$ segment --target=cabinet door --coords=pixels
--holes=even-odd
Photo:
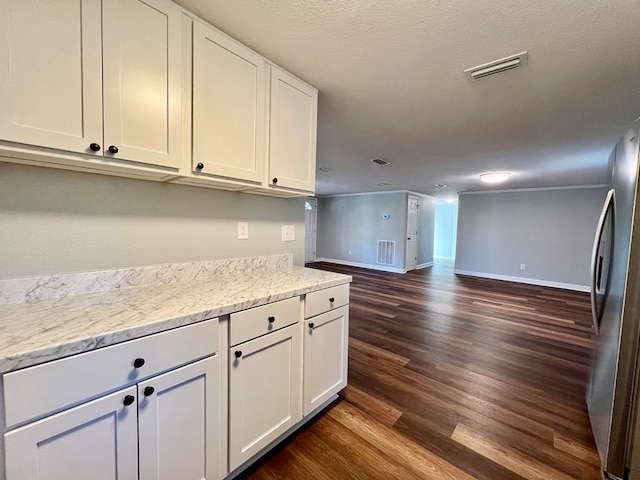
[[[276,186],[297,189],[313,193],[315,188],[316,141],[317,125],[317,91],[294,77],[273,66],[271,77],[270,145],[269,160],[269,184]]]
[[[138,476],[137,418],[135,400],[135,386],[120,391],[14,430],[5,435],[6,463],[6,480],[135,480]],[[122,403],[126,395],[130,395],[133,402],[127,406]]]
[[[167,0],[108,0],[103,3],[104,101],[104,156],[136,161],[148,164],[178,168],[180,160],[181,146],[181,14],[178,7]],[[110,153],[109,146],[117,147],[117,153]]]
[[[220,356],[216,355],[143,382],[138,385],[140,472],[140,480],[212,480],[219,478],[220,452],[221,399]]]
[[[347,385],[348,355],[348,306],[344,306],[337,309],[312,318],[305,321],[304,346],[304,415],[307,415]]]
[[[229,352],[229,364],[230,368],[229,405],[230,422],[229,433],[229,450],[230,470],[232,471],[293,426],[302,418],[301,403],[300,324],[296,324],[231,348]]]
[[[193,53],[193,163],[195,172],[206,175],[213,175],[254,182],[262,182],[266,154],[265,148],[266,138],[265,127],[266,117],[266,64],[263,58],[219,32],[196,21],[194,27]],[[204,168],[196,169],[197,163],[202,163]]]
[[[39,0],[0,0],[0,139],[15,142],[91,154],[90,143],[102,144],[102,92],[100,0],[43,1]]]

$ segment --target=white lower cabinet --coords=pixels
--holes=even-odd
[[[306,320],[304,332],[304,367],[303,376],[304,382],[303,393],[303,412],[305,416],[309,414],[345,387],[347,383],[349,314],[347,305]]]
[[[301,363],[300,324],[296,323],[287,327],[231,347],[229,353],[229,466],[232,471],[279,437],[302,419],[301,400]],[[230,325],[233,329],[233,315]]]
[[[5,436],[6,480],[135,480],[138,475],[137,422],[135,398],[137,389],[133,386],[9,432]]]
[[[218,478],[220,458],[220,357],[216,355],[143,382],[137,385],[138,394],[139,460],[140,480],[212,480]]]
[[[9,430],[4,434],[5,454],[5,480],[219,480],[222,460],[220,451],[222,378],[218,318],[205,321],[16,371],[3,375],[4,424],[0,428]]]

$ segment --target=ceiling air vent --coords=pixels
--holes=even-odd
[[[371,160],[374,163],[381,165],[387,165],[391,162],[389,162],[380,158],[375,158]]]
[[[527,64],[528,56],[527,51],[514,55],[481,65],[464,70],[470,76],[471,80],[476,80],[500,73],[518,68]]]

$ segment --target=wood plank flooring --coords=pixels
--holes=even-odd
[[[350,322],[349,386],[326,412],[288,440],[243,476],[254,480],[279,479],[530,479],[559,480],[566,479],[595,480],[600,478],[599,461],[591,433],[584,399],[592,337],[588,294],[492,280],[453,276],[451,263],[440,262],[436,266],[402,275],[321,263],[309,266],[352,275]]]

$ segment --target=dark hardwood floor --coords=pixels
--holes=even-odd
[[[599,461],[592,438],[584,398],[592,336],[588,294],[492,280],[453,276],[451,263],[442,262],[431,268],[398,274],[320,263],[309,266],[351,275],[349,385],[332,406],[244,475],[252,479],[536,479],[553,480],[567,479],[594,480],[600,478]]]

